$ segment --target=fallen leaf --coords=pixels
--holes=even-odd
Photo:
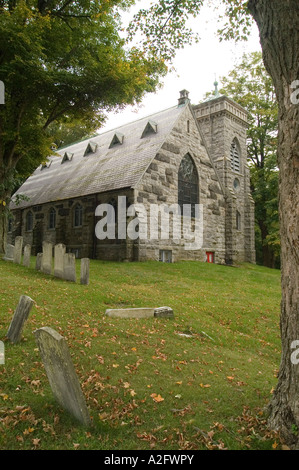
[[[162,396],[159,394],[154,393],[152,394],[151,395],[151,396],[155,402],[159,403],[160,402],[164,401],[164,397],[163,399]]]

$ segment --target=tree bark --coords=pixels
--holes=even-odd
[[[281,244],[281,283],[282,291],[280,324],[282,353],[278,379],[278,383],[269,406],[269,425],[274,429],[279,431],[283,439],[293,448],[299,448],[299,367],[292,359],[292,342],[299,339],[299,177],[299,105],[294,96],[292,87],[295,81],[299,79],[299,0],[250,0],[248,7],[258,26],[265,65],[273,80],[276,91],[279,107],[279,124],[278,163],[280,172],[279,193],[280,226]]]

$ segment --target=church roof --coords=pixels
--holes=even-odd
[[[186,106],[176,106],[122,126],[114,130],[108,131],[86,140],[76,143],[58,151],[59,156],[50,156],[46,164],[39,166],[14,195],[11,208],[22,208],[44,203],[51,202],[124,188],[134,187],[138,182],[152,161]],[[25,196],[16,207],[14,201],[16,195]]]

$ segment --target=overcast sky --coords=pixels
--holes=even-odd
[[[105,125],[99,132],[101,133],[107,130],[116,128],[121,125],[176,105],[180,90],[187,88],[192,104],[196,104],[202,100],[206,92],[212,91],[216,73],[220,88],[221,84],[220,77],[227,75],[229,71],[233,69],[235,64],[240,62],[243,54],[261,50],[257,29],[254,25],[249,41],[238,43],[224,41],[220,42],[217,36],[218,23],[216,14],[212,8],[205,7],[197,19],[190,22],[194,30],[200,34],[201,39],[199,43],[178,51],[174,63],[176,70],[163,79],[164,87],[156,93],[147,94],[140,107],[129,107],[118,113],[111,113]],[[142,0],[138,4],[139,8],[144,5]]]

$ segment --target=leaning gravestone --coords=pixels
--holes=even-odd
[[[59,278],[63,278],[64,274],[64,255],[66,250],[66,246],[64,244],[60,243],[61,244],[56,244],[54,248],[54,276],[58,277]]]
[[[41,356],[46,372],[51,388],[56,399],[62,407],[68,411],[84,425],[90,425],[90,419],[85,401],[71,357],[66,341],[60,334],[51,328],[47,327],[42,327],[34,332]]]
[[[23,237],[21,236],[17,236],[15,239],[15,245],[13,262],[19,264],[21,263],[22,253],[23,241]]]
[[[89,258],[82,258],[81,260],[80,279],[80,283],[85,285],[89,284],[89,270],[90,262]]]
[[[31,248],[31,245],[27,244],[24,248],[23,265],[27,267],[31,266],[30,265]]]
[[[44,241],[42,245],[43,249],[43,253],[41,265],[41,271],[46,274],[51,274],[52,270],[52,261],[53,247],[52,243]]]
[[[37,253],[35,268],[38,272],[39,271],[41,270],[41,266],[42,262],[43,253]]]
[[[4,254],[3,260],[9,261],[13,261],[14,257],[14,252],[15,248],[14,245],[10,244],[7,244],[5,250],[5,256]]]
[[[22,335],[22,331],[25,323],[28,317],[34,302],[29,296],[22,295],[19,300],[18,306],[15,311],[10,325],[6,337],[13,343],[18,343],[20,340]]]
[[[71,253],[65,253],[64,256],[64,279],[68,281],[76,282],[76,263],[75,254]]]

